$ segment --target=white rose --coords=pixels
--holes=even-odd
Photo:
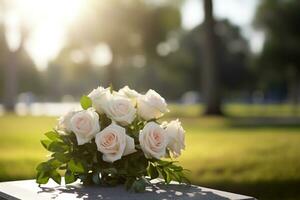
[[[117,94],[115,95],[111,95],[109,99],[105,105],[103,109],[104,109],[105,114],[115,122],[117,122],[121,124],[122,125],[126,125],[131,124],[131,123],[135,118],[136,114],[136,110],[133,105],[133,104],[130,99],[124,97]]]
[[[165,156],[166,152],[166,147],[168,143],[168,138],[166,134],[164,129],[158,124],[154,122],[150,122],[145,125],[145,127],[141,131],[139,137],[139,141],[142,149],[146,157],[149,158],[153,157],[159,159],[164,156]]]
[[[92,105],[100,115],[101,114],[103,113],[103,108],[105,105],[111,94],[110,92],[110,88],[108,88],[98,87],[98,88],[93,90],[88,96],[92,101]]]
[[[143,119],[148,120],[161,117],[164,113],[168,112],[167,105],[164,98],[159,95],[158,93],[153,90],[149,90],[145,95],[142,95],[138,97],[137,102],[137,109],[138,115],[142,117]]]
[[[98,114],[96,113],[94,109],[90,108],[90,109],[77,112],[71,119],[71,129],[74,133],[76,136],[77,140],[79,146],[88,142],[94,137],[96,133],[100,131],[99,118]]]
[[[62,134],[66,134],[71,132],[72,131],[71,128],[71,119],[76,112],[75,111],[71,111],[66,114],[62,116],[58,119],[58,123],[55,129],[56,129],[58,133]]]
[[[136,152],[135,148],[134,139],[127,135],[126,134],[126,129],[116,124],[111,124],[100,132],[96,134],[95,140],[97,147],[98,151],[102,152],[103,154],[103,160],[107,162],[113,162],[120,159],[123,156]]]
[[[167,146],[170,151],[173,155],[175,157],[177,157],[181,155],[181,150],[185,149],[185,132],[182,126],[181,127],[181,123],[178,119],[172,121],[166,125],[166,134],[167,134],[169,139],[168,140],[169,142]]]
[[[137,99],[140,95],[139,93],[132,89],[131,89],[127,86],[126,86],[122,88],[118,91],[119,94],[128,98],[131,99],[134,104],[135,105],[136,105],[136,101]]]

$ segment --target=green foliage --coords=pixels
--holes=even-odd
[[[52,131],[44,134],[50,139],[45,140],[41,140],[42,145],[48,150],[48,151],[53,152],[50,159],[48,161],[40,163],[36,168],[37,172],[36,180],[38,184],[43,184],[47,183],[50,178],[54,180],[56,183],[60,184],[61,182],[61,176],[58,170],[64,169],[64,165],[67,163],[70,163],[69,159],[70,159],[68,152],[70,149],[68,145],[66,143],[62,142],[63,140],[62,136],[57,133],[58,132]],[[68,169],[66,173],[67,177],[67,178],[66,182],[70,183],[71,181],[75,181],[75,178],[72,178],[73,173],[71,175]],[[77,164],[76,166],[73,161],[72,165],[72,169],[77,169]]]
[[[88,96],[84,95],[83,95],[80,100],[80,103],[83,109],[86,110],[92,106],[92,101]]]
[[[300,5],[298,0],[281,1],[267,0],[261,0],[256,13],[255,23],[258,28],[264,31],[266,37],[261,53],[257,59],[258,72],[257,75],[260,79],[263,89],[267,88],[281,87],[287,87],[287,91],[291,93],[287,95],[297,99],[296,92],[292,88],[297,88],[299,84],[300,64],[300,56],[299,58],[300,50],[299,46],[300,38],[300,30],[299,26],[300,12],[299,13]],[[282,41],[284,37],[284,43]]]
[[[75,178],[74,172],[73,174],[70,170],[66,170],[65,173],[65,177],[64,175],[65,181],[65,183],[68,184],[72,183],[76,181],[76,176]]]
[[[148,183],[149,185],[149,181],[143,177],[139,178],[132,183],[131,188],[133,190],[136,192],[141,192],[145,191],[145,189],[147,185]]]
[[[50,140],[55,141],[60,140],[59,134],[57,132],[53,131],[48,131],[50,132],[45,133],[45,137],[46,135]]]
[[[37,166],[36,170],[37,170],[36,182],[40,184],[44,184],[48,182],[49,178],[53,179],[56,183],[60,184],[61,182],[61,177],[57,170],[61,165],[62,163],[59,161],[55,159],[51,159],[46,162],[43,162]]]
[[[170,183],[172,181],[176,181],[180,183],[184,182],[189,183],[189,180],[186,178],[185,171],[181,166],[178,166],[173,163],[175,163],[174,161],[156,160],[154,162],[150,162],[148,167],[147,169],[148,175],[152,178],[150,179],[154,179],[160,176],[163,177],[166,183]]]
[[[49,140],[41,140],[41,144],[42,144],[44,148],[48,150],[49,146],[52,142]]]
[[[84,173],[85,171],[83,164],[79,161],[74,161],[76,160],[72,159],[66,164],[68,165],[68,169],[73,173]]]
[[[150,162],[148,168],[147,167],[147,172],[151,179],[154,179],[158,177],[159,175],[159,173],[157,169],[154,164]]]
[[[108,118],[105,114],[101,114],[100,116],[99,114],[100,123],[100,127],[103,129],[109,125],[110,123],[111,125],[111,119]]]
[[[48,139],[40,140],[45,149],[52,152],[51,157],[48,161],[40,163],[36,168],[37,172],[36,179],[37,183],[42,184],[47,183],[49,179],[53,179],[56,183],[61,184],[61,176],[59,171],[63,170],[66,184],[69,184],[79,179],[85,184],[91,184],[113,186],[123,182],[127,190],[131,190],[137,192],[141,192],[145,190],[146,185],[150,183],[149,180],[160,177],[164,178],[166,183],[170,183],[171,181],[186,182],[187,180],[185,176],[183,168],[174,164],[174,161],[166,161],[154,159],[147,159],[138,145],[136,146],[137,152],[123,157],[123,158],[112,163],[107,163],[102,160],[102,154],[97,149],[95,142],[87,143],[83,145],[78,145],[74,134],[64,135],[60,135],[55,130],[45,133],[45,135]],[[138,139],[138,134],[140,129],[145,125],[137,120],[136,121],[127,129],[128,133],[134,137],[137,142]],[[106,116],[100,114],[100,119],[103,119],[104,126],[110,122]]]

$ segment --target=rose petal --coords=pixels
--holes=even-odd
[[[134,141],[135,140],[131,137],[127,135],[126,136],[126,146],[123,154],[124,156],[132,153],[136,152]]]

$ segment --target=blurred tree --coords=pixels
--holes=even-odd
[[[1,101],[4,102],[4,96],[5,91],[4,86],[5,77],[6,69],[6,63],[9,52],[5,38],[4,29],[4,28],[3,24],[0,24],[0,95]]]
[[[26,92],[30,92],[36,95],[40,95],[43,94],[44,90],[43,76],[42,72],[38,71],[33,61],[25,49],[23,45],[19,50],[19,54],[17,55],[18,67],[18,93]]]
[[[204,62],[203,69],[201,74],[202,78],[202,91],[206,104],[206,108],[205,115],[222,115],[221,106],[221,94],[219,76],[220,76],[219,71],[219,66],[217,62],[218,57],[217,56],[216,42],[217,42],[216,38],[215,27],[215,20],[213,14],[213,0],[204,0],[204,11],[205,15],[204,24],[205,48],[203,60]]]
[[[117,77],[114,83],[115,88],[127,84],[142,92],[150,88],[156,89],[169,99],[176,100],[185,92],[192,89],[199,89],[200,81],[199,75],[204,66],[202,62],[206,50],[205,45],[204,25],[198,27],[189,33],[185,33],[180,27],[180,14],[177,6],[172,4],[147,4],[143,1],[131,1],[115,0],[106,4],[96,1],[91,6],[92,10],[88,9],[80,18],[80,22],[70,30],[69,40],[67,45],[53,64],[63,66],[58,74],[62,75],[64,80],[60,83],[53,81],[48,83],[53,87],[57,84],[64,87],[64,93],[70,93],[74,95],[79,95],[98,85],[108,85],[111,81],[110,73]],[[216,22],[217,53],[219,57],[217,63],[220,67],[219,72],[222,76],[219,84],[225,85],[228,89],[238,88],[245,75],[245,62],[248,45],[246,41],[241,37],[239,29],[226,21]],[[90,58],[94,50],[99,45],[108,45],[113,55],[111,63],[103,67],[94,65]],[[108,23],[108,19],[113,20],[114,24]]]
[[[65,66],[65,65],[81,67],[87,71],[91,71],[95,72],[91,76],[95,76],[98,85],[100,81],[107,84],[112,83],[117,88],[122,85],[128,84],[142,91],[150,87],[157,89],[162,89],[163,82],[161,70],[164,66],[162,61],[162,57],[158,52],[158,46],[170,39],[170,33],[180,28],[180,13],[177,5],[169,4],[152,4],[143,0],[132,1],[122,0],[114,0],[110,1],[90,1],[87,10],[78,18],[79,22],[70,29],[68,44],[59,57],[55,62]],[[90,59],[98,45],[104,45],[108,46],[112,56],[112,60],[104,68],[100,66],[96,66]],[[85,62],[75,63],[70,59],[70,55],[74,55],[75,50],[78,57],[85,56]],[[72,70],[72,67],[66,67]],[[168,93],[167,89],[164,93]]]
[[[13,111],[19,93],[24,92],[31,92],[38,93],[42,91],[42,87],[41,80],[39,76],[40,75],[31,59],[27,53],[24,47],[24,43],[27,36],[27,30],[24,26],[20,25],[20,34],[21,36],[20,43],[14,47],[10,47],[8,39],[7,39],[11,33],[9,29],[5,25],[5,15],[3,14],[0,19],[0,84],[0,89],[1,93],[0,97],[7,111]],[[5,13],[9,8],[5,6],[4,1],[0,1],[0,12]]]
[[[299,47],[300,39],[300,0],[262,0],[256,14],[255,25],[260,29],[264,30],[266,38],[261,55],[259,57],[258,63],[259,69],[259,73],[263,82],[266,83],[273,84],[288,85],[288,89],[291,101],[297,105],[299,97],[300,73],[300,45]]]
[[[17,50],[13,52],[9,51],[5,35],[5,28],[4,23],[3,16],[1,16],[0,27],[0,49],[1,47],[0,56],[1,59],[0,62],[2,70],[3,90],[3,103],[6,110],[11,111],[15,108],[14,107],[16,100],[18,88],[17,75],[17,61],[16,57],[18,53],[18,51]],[[0,1],[0,13],[4,13],[5,10],[4,1]]]
[[[17,100],[18,94],[25,92],[31,92],[35,94],[41,94],[43,90],[43,84],[40,75],[41,75],[36,68],[32,60],[27,53],[23,45],[25,34],[24,30],[22,33],[23,37],[19,46],[16,50],[12,51],[8,48],[7,42],[5,36],[5,31],[4,26],[0,26],[0,74],[0,79],[1,95],[0,97],[3,101],[6,111],[14,111],[14,107]]]
[[[54,100],[61,100],[61,96],[64,94],[69,94],[73,96],[78,97],[87,92],[91,89],[99,85],[103,84],[102,80],[105,79],[104,69],[100,67],[93,67],[92,64],[88,58],[88,53],[85,52],[91,50],[88,48],[77,46],[67,46],[62,50],[57,58],[49,64],[49,66],[45,74],[46,85],[47,91],[49,91],[46,95],[50,98]]]
[[[231,24],[228,20],[215,21],[216,39],[217,43],[216,50],[218,57],[216,62],[219,67],[219,72],[222,76],[219,76],[220,92],[222,96],[235,94],[233,92],[239,92],[249,86],[245,85],[250,78],[250,74],[248,66],[249,49],[248,42],[241,34],[239,27]],[[186,80],[190,83],[186,86],[196,91],[201,91],[203,82],[201,76],[199,76],[203,71],[205,67],[203,61],[206,49],[205,40],[204,24],[203,24],[196,27],[191,31],[185,34],[182,39],[181,58],[180,56],[181,61],[176,61],[187,67],[185,68]]]
[[[3,51],[1,51],[3,56],[2,64],[3,70],[3,75],[2,73],[3,79],[3,89],[4,87],[3,96],[3,100],[4,106],[7,111],[12,111],[14,110],[14,106],[16,102],[18,90],[18,79],[17,74],[18,66],[17,57],[20,52],[19,49],[12,51],[9,50],[7,45],[5,36],[5,32],[4,28],[2,28],[3,32],[2,33],[3,35],[1,45]]]

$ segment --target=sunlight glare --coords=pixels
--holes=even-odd
[[[6,27],[5,32],[5,36],[9,50],[13,52],[17,51],[19,49],[21,41],[20,24],[20,20],[12,11],[11,13],[7,13],[6,17],[5,26]]]
[[[63,46],[66,39],[66,32],[69,26],[75,21],[81,10],[84,4],[84,0],[12,0],[6,2],[9,6],[10,10],[13,10],[22,20],[22,25],[26,27],[28,31],[27,38],[25,42],[25,47],[27,51],[39,69],[42,70],[46,68],[49,61],[55,58]]]
[[[95,47],[91,56],[91,63],[95,66],[104,66],[108,65],[112,62],[113,56],[110,47],[105,43],[100,43]]]

